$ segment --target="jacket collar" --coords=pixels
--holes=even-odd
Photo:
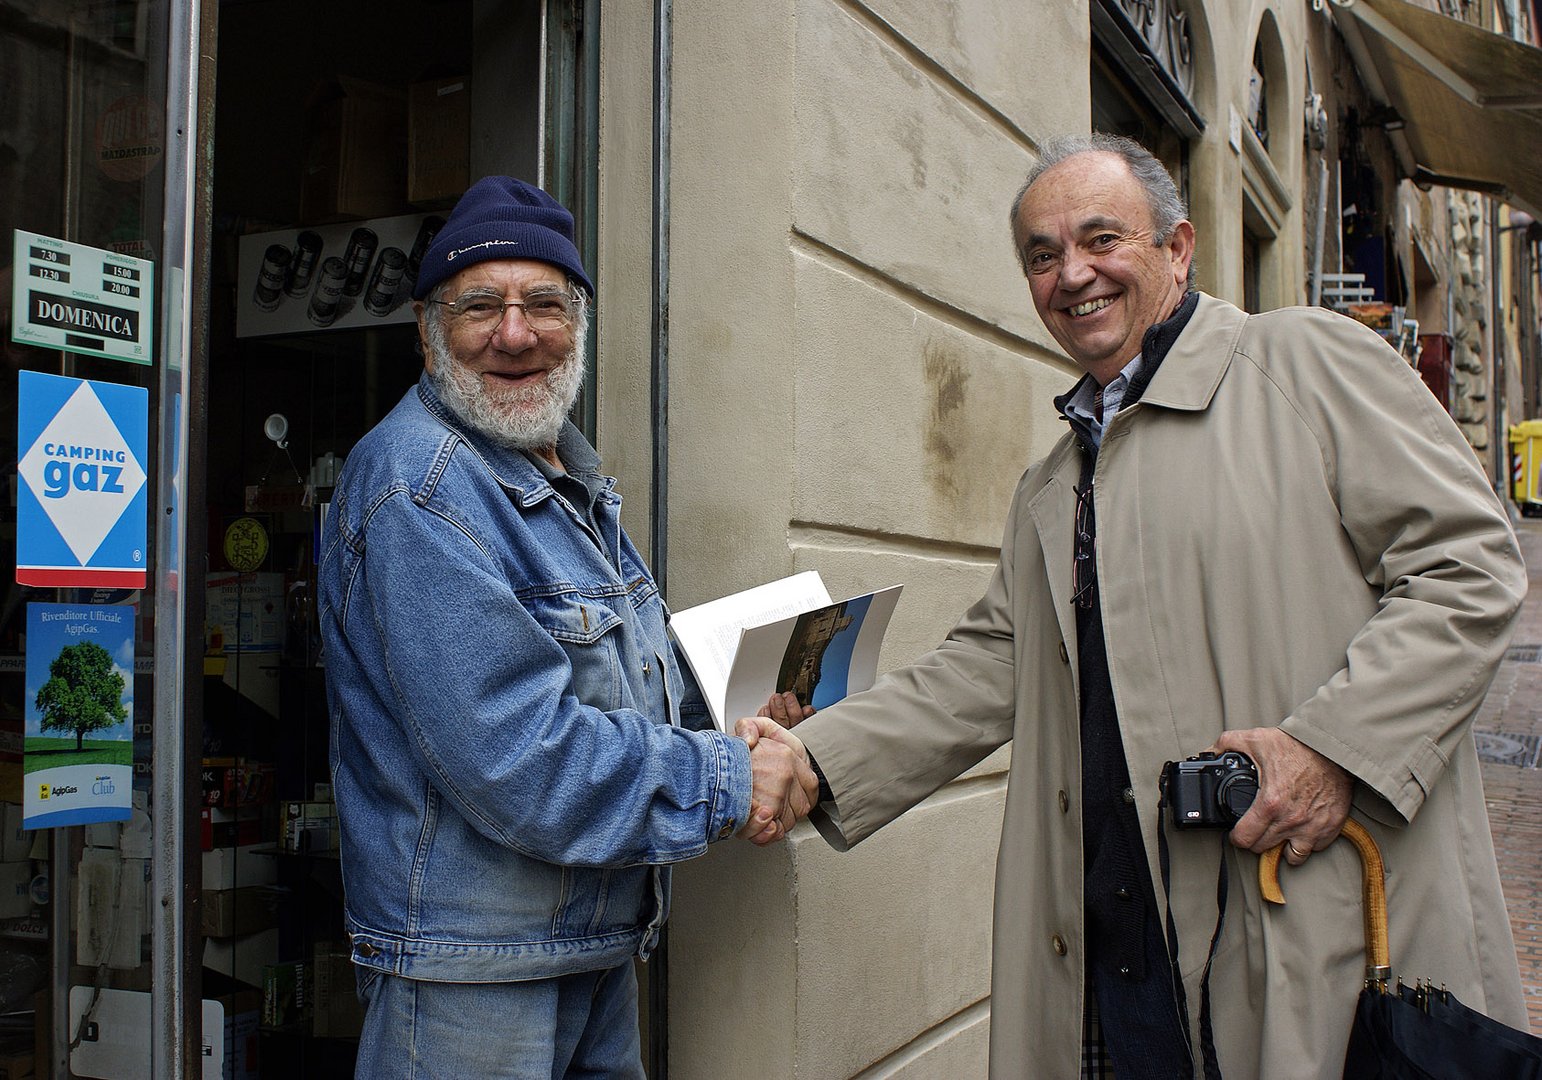
[[[1189,293],[1170,318],[1147,329],[1142,339],[1143,364],[1125,397],[1125,407],[1138,401],[1186,411],[1206,409],[1227,367],[1247,315],[1224,301],[1199,292]],[[1066,404],[1090,375],[1084,375],[1068,392],[1053,399],[1057,409],[1064,417]]]
[[[1123,406],[1127,407],[1139,401],[1171,348],[1182,333],[1194,312],[1198,293],[1187,293],[1168,318],[1147,328],[1143,333],[1139,367],[1134,374],[1124,395]],[[1053,399],[1057,410],[1077,429],[1081,426],[1066,412],[1066,406],[1092,379],[1091,374],[1084,374],[1069,392]]]
[[[510,491],[521,506],[530,506],[555,493],[551,484],[524,452],[497,443],[467,425],[438,396],[431,378],[426,371],[420,377],[417,391],[423,406],[436,420],[462,440],[483,462],[488,470],[501,485]],[[600,457],[579,429],[569,421],[564,421],[557,443],[558,453],[567,472],[576,477],[599,475]],[[606,491],[612,490],[616,481],[611,477],[601,476]]]
[[[1222,300],[1200,293],[1193,314],[1177,340],[1173,343],[1169,359],[1155,374],[1141,400],[1146,403],[1184,411],[1199,411],[1208,407],[1227,369],[1247,319],[1246,313]]]

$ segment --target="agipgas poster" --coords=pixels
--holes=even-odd
[[[131,812],[134,610],[124,605],[28,604],[25,680],[24,795],[24,828],[41,828],[128,819]]]

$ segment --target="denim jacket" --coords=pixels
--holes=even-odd
[[[665,607],[650,573],[619,523],[619,498],[608,479],[594,509],[599,536],[526,457],[464,428],[439,400],[426,376],[348,456],[322,538],[319,589],[331,732],[331,770],[339,814],[347,925],[355,964],[403,976],[436,981],[511,981],[599,969],[651,950],[668,911],[669,864],[703,854],[709,842],[733,834],[749,811],[750,763],[743,740],[680,724],[687,684],[667,636]],[[598,468],[593,450],[569,424],[561,441],[574,476]]]

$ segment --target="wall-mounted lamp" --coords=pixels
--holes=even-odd
[[[267,417],[264,423],[264,435],[281,449],[287,449],[287,439],[289,424],[286,415],[279,413],[274,413]]]
[[[1304,129],[1306,138],[1312,149],[1320,151],[1325,149],[1327,138],[1328,115],[1323,105],[1322,94],[1312,93],[1307,96],[1304,106]]]

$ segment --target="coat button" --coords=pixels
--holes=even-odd
[[[1070,803],[1068,795],[1066,791],[1062,789],[1058,793],[1058,801],[1060,810],[1063,814],[1068,812]]]
[[[720,829],[718,836],[721,839],[725,839],[733,834],[737,819],[729,818]]]
[[[1132,898],[1132,894],[1128,888],[1120,888],[1115,890],[1114,896],[1122,900],[1128,900]]]
[[[1123,976],[1130,977],[1132,973],[1130,966],[1124,965],[1119,968],[1119,973]]]
[[[1058,650],[1061,661],[1068,664],[1069,660],[1069,656],[1068,649],[1064,640],[1060,641]]]
[[[355,947],[355,951],[360,957],[367,958],[372,958],[379,955],[379,950],[371,944],[367,942],[358,942]]]
[[[1058,956],[1065,956],[1067,952],[1067,947],[1063,938],[1058,933],[1051,936],[1051,944],[1054,951]]]
[[[1123,801],[1127,804],[1133,804],[1135,801],[1133,787],[1124,787],[1122,794]]]

